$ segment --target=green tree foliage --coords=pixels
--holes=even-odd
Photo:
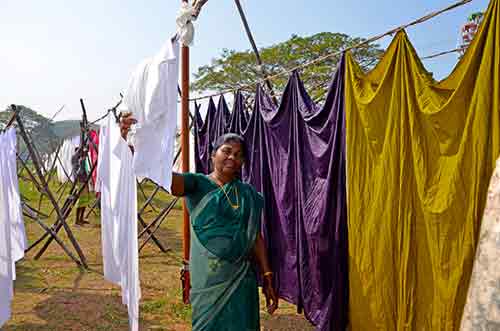
[[[224,49],[220,57],[212,60],[211,64],[200,67],[195,75],[195,80],[191,87],[194,92],[218,92],[230,89],[235,90],[252,83],[264,77],[264,72],[268,77],[311,61],[322,56],[340,51],[362,42],[364,39],[351,37],[345,34],[324,32],[308,37],[301,37],[294,35],[288,40],[259,50],[263,64],[262,69],[257,66],[256,57],[252,50],[239,52],[232,50]],[[325,95],[333,73],[340,58],[340,54],[300,70],[301,77],[308,91],[314,100],[321,100]],[[365,69],[374,65],[383,52],[378,45],[371,44],[352,51],[355,58]],[[279,95],[283,89],[288,79],[288,74],[272,80],[275,92]],[[255,92],[255,86],[242,88],[244,92],[251,93]]]

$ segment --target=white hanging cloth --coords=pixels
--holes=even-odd
[[[80,146],[80,136],[74,136],[63,141],[63,142],[56,159],[56,152],[52,153],[48,160],[49,160],[46,164],[46,168],[47,170],[51,169],[54,161],[56,165],[55,167],[57,175],[57,178],[60,183],[64,183],[69,180],[73,181],[74,177],[72,173],[72,164],[71,159],[75,152],[75,149]]]
[[[193,21],[196,20],[197,10],[192,5],[187,2],[182,2],[180,8],[176,17],[177,34],[182,45],[189,47],[193,45],[194,36],[195,32],[194,28]]]
[[[126,141],[121,137],[119,127],[112,116],[108,116],[108,124],[100,129],[96,188],[101,194],[101,233],[104,274],[105,279],[121,287],[122,295],[122,301],[128,308],[130,331],[138,331],[139,317],[139,302],[141,295],[139,277],[137,218],[137,202],[136,179],[132,167],[132,153]]]
[[[0,327],[11,317],[11,303],[13,296],[13,282],[16,278],[15,267],[15,263],[24,257],[24,252],[27,246],[27,242],[22,215],[17,173],[16,156],[16,130],[12,128],[0,135]]]
[[[137,177],[147,177],[168,191],[171,189],[172,171],[174,155],[174,146],[177,124],[177,101],[179,70],[179,44],[177,40],[169,40],[155,56],[144,61],[137,67],[130,79],[121,104],[119,108],[120,112],[131,112],[137,121],[132,130],[130,143],[134,146],[133,167]]]

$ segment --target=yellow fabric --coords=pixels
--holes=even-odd
[[[455,330],[459,328],[473,262],[474,254],[490,177],[500,150],[499,98],[500,64],[500,51],[499,0],[491,2],[477,37],[451,75],[442,82],[436,82],[423,66],[404,32],[398,33],[378,65],[366,75],[347,53],[345,94],[346,102],[349,254],[350,308],[350,331],[383,330]]]

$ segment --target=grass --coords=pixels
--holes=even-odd
[[[126,308],[121,302],[121,293],[118,287],[106,281],[103,276],[100,234],[100,216],[92,213],[89,219],[91,225],[83,228],[74,226],[74,211],[69,219],[68,223],[84,253],[89,265],[89,270],[82,270],[68,257],[56,242],[52,242],[45,254],[38,260],[33,260],[41,245],[28,253],[25,259],[17,263],[17,274],[11,320],[3,327],[2,331],[87,331],[104,330],[109,331],[128,330],[128,316]],[[191,309],[182,303],[179,277],[182,258],[182,206],[179,201],[157,232],[158,239],[171,250],[163,254],[153,243],[148,243],[140,253],[140,274],[142,297],[140,304],[140,330],[190,331]],[[262,310],[262,330],[314,330],[304,317],[296,314],[294,307],[281,301],[279,311],[272,317]],[[146,222],[150,222],[173,198],[166,193],[160,191],[153,201],[153,206],[147,209],[144,217]],[[38,207],[40,195],[30,182],[20,181],[21,192],[31,206]],[[30,243],[44,233],[38,224],[25,217],[26,230]],[[45,197],[40,204],[43,212],[49,214],[53,207]],[[150,195],[154,188],[152,184],[146,182],[143,186],[146,196]],[[63,229],[59,232],[63,240],[74,253]],[[60,184],[54,181],[49,184],[54,193],[60,188]],[[43,221],[50,226],[56,220],[54,212],[49,219]],[[145,203],[142,193],[138,192],[139,208]],[[62,205],[69,189],[68,184],[60,204]]]

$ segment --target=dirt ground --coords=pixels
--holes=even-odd
[[[103,275],[100,239],[101,235],[99,216],[93,213],[89,218],[91,225],[84,227],[73,226],[74,212],[70,219],[70,226],[83,250],[89,265],[89,270],[81,270],[54,241],[43,256],[36,261],[34,257],[42,245],[29,252],[24,260],[17,264],[17,277],[13,304],[12,319],[3,327],[3,331],[123,331],[128,330],[128,318],[126,307],[122,305],[119,288],[104,280]],[[157,232],[158,239],[170,250],[163,254],[153,243],[148,243],[140,253],[140,276],[142,295],[140,310],[140,330],[186,331],[191,330],[190,323],[191,313],[190,308],[181,302],[179,274],[180,276],[182,244],[182,222],[180,206],[176,206]],[[274,316],[270,316],[261,308],[262,330],[315,330],[302,315],[298,315],[294,306],[280,300],[280,308]],[[157,211],[169,201],[170,197],[163,193],[153,200],[155,210],[147,208],[146,220],[150,221],[157,215]],[[44,232],[38,224],[25,217],[28,238],[31,244]],[[31,205],[38,206],[38,194],[29,184],[21,183],[21,193],[29,199]],[[50,205],[45,199],[41,205],[46,214],[50,212]],[[50,225],[56,220],[53,215],[45,223]],[[151,191],[152,187],[145,187],[147,196]],[[59,186],[53,182],[52,186],[55,191]],[[139,192],[141,207],[144,200]],[[67,236],[63,234],[64,241],[68,243]]]

